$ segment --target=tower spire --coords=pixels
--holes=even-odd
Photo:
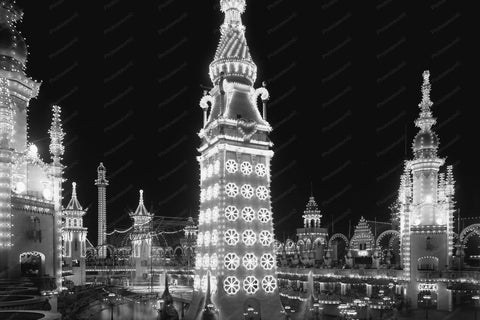
[[[416,159],[425,158],[436,158],[439,144],[439,139],[431,127],[436,124],[436,120],[432,114],[431,107],[433,103],[430,98],[431,85],[430,82],[430,72],[427,70],[423,72],[423,83],[421,88],[422,94],[422,101],[419,103],[420,111],[419,117],[416,119],[415,124],[420,130],[414,140],[412,148]]]
[[[50,144],[49,149],[51,154],[54,161],[60,161],[61,157],[64,153],[64,149],[63,140],[65,135],[62,127],[61,118],[61,107],[53,104],[52,109],[53,114],[52,119],[51,126],[49,130],[50,138]]]
[[[66,208],[66,210],[77,211],[83,211],[83,209],[79,202],[77,198],[76,186],[76,182],[72,182],[72,195],[71,199],[68,204]]]
[[[245,0],[220,0],[220,5],[221,11],[225,14],[225,18],[224,22],[220,28],[221,34],[221,38],[213,61],[210,66],[210,75],[213,85],[217,84],[222,72],[224,73],[227,81],[242,83],[249,85],[253,85],[256,80],[257,68],[251,57],[248,45],[245,36],[245,28],[241,20],[241,15],[245,10],[246,4]]]

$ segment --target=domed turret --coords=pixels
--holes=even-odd
[[[414,140],[413,147],[413,151],[416,152],[421,150],[425,150],[430,149],[433,151],[438,149],[439,144],[439,140],[437,136],[434,132],[430,131],[420,131],[416,136]]]
[[[210,78],[215,85],[223,74],[225,79],[230,82],[236,82],[249,85],[253,85],[256,79],[257,72],[257,68],[251,57],[245,34],[245,27],[242,23],[241,19],[241,15],[245,10],[246,5],[245,0],[221,0],[221,10],[225,15],[225,20],[221,28],[221,38],[213,61],[210,65]]]
[[[9,1],[0,1],[0,65],[8,70],[16,69],[23,69],[27,63],[28,51],[26,43],[20,32],[15,27],[16,22],[22,18],[23,14],[14,4]]]

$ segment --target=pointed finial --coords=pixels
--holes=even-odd
[[[429,70],[425,70],[423,73],[422,95],[422,102],[420,103],[420,107],[425,108],[425,107],[429,107],[433,104],[430,98],[431,85],[430,82],[430,74]]]
[[[311,180],[310,184],[311,194],[310,196],[313,197],[313,183]]]
[[[49,130],[50,138],[50,144],[49,148],[50,152],[54,159],[58,161],[60,157],[64,154],[64,150],[63,141],[65,134],[62,127],[61,118],[61,110],[60,106],[54,105],[52,107],[52,113],[53,113],[51,126]]]
[[[141,188],[139,191],[140,198],[139,199],[139,203],[142,204],[144,203],[143,196],[143,191]]]
[[[72,198],[75,197],[75,198],[77,197],[76,188],[76,182],[72,182]]]

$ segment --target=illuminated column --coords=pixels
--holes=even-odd
[[[0,274],[4,272],[8,272],[9,263],[9,250],[12,245],[11,240],[12,235],[11,224],[11,187],[12,165],[12,140],[14,132],[14,110],[8,88],[8,80],[4,78],[0,78]]]
[[[101,162],[97,170],[97,179],[95,180],[95,184],[98,189],[98,236],[97,245],[99,248],[98,254],[100,258],[106,258],[106,225],[107,221],[106,214],[106,188],[108,185],[108,181],[106,178],[106,169]]]
[[[61,121],[61,108],[58,106],[53,106],[52,111],[53,115],[50,130],[49,128],[50,140],[49,148],[52,160],[50,176],[51,175],[53,189],[54,215],[54,223],[53,227],[54,241],[54,269],[57,286],[57,290],[61,290],[62,284],[62,203],[62,196],[63,166],[61,163],[62,157],[64,153],[64,148],[63,144],[64,134]]]
[[[200,206],[194,281],[194,297],[186,319],[194,319],[199,316],[193,312],[206,306],[198,304],[205,300],[208,282],[210,281],[213,305],[218,308],[221,320],[242,319],[250,307],[264,319],[282,319],[280,299],[275,271],[276,265],[270,191],[270,163],[273,153],[269,136],[272,128],[259,111],[259,97],[265,103],[269,96],[265,87],[254,88],[257,68],[251,57],[245,36],[245,27],[242,23],[241,16],[245,9],[245,0],[220,0],[220,7],[226,18],[220,29],[221,37],[214,59],[210,66],[210,77],[214,88],[202,98],[200,105],[204,111],[211,109],[199,135],[202,141],[199,149],[200,181]]]

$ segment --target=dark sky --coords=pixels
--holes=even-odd
[[[361,215],[369,219],[388,220],[388,207],[395,199],[405,156],[411,157],[410,145],[416,132],[413,122],[418,113],[422,70],[429,68],[432,74],[434,111],[439,120],[436,130],[441,140],[440,154],[455,166],[458,205],[463,216],[476,216],[480,210],[478,165],[477,92],[478,55],[474,48],[478,40],[478,19],[472,19],[464,2],[449,0],[417,1],[390,0],[378,1],[347,1],[249,0],[244,18],[250,50],[259,70],[257,86],[266,79],[271,93],[269,120],[274,128],[271,137],[274,143],[272,194],[276,233],[279,239],[301,225],[301,215],[309,195],[311,182],[324,215],[323,224],[336,220],[335,231],[347,231],[348,219],[354,224]],[[30,104],[30,136],[47,158],[50,105],[58,102],[63,108],[66,135],[66,199],[70,198],[70,181],[78,182],[80,200],[89,210],[85,219],[91,241],[96,243],[96,167],[101,160],[109,173],[108,204],[109,229],[131,226],[127,213],[137,205],[139,187],[145,190],[146,202],[157,215],[187,217],[191,211],[195,217],[198,206],[199,169],[196,159],[202,115],[198,103],[202,95],[201,85],[209,86],[208,69],[219,39],[218,28],[223,18],[216,0],[112,0],[94,5],[89,2],[68,0],[44,1],[18,0],[25,13],[20,29],[31,47],[27,74],[43,82],[39,97]]]

